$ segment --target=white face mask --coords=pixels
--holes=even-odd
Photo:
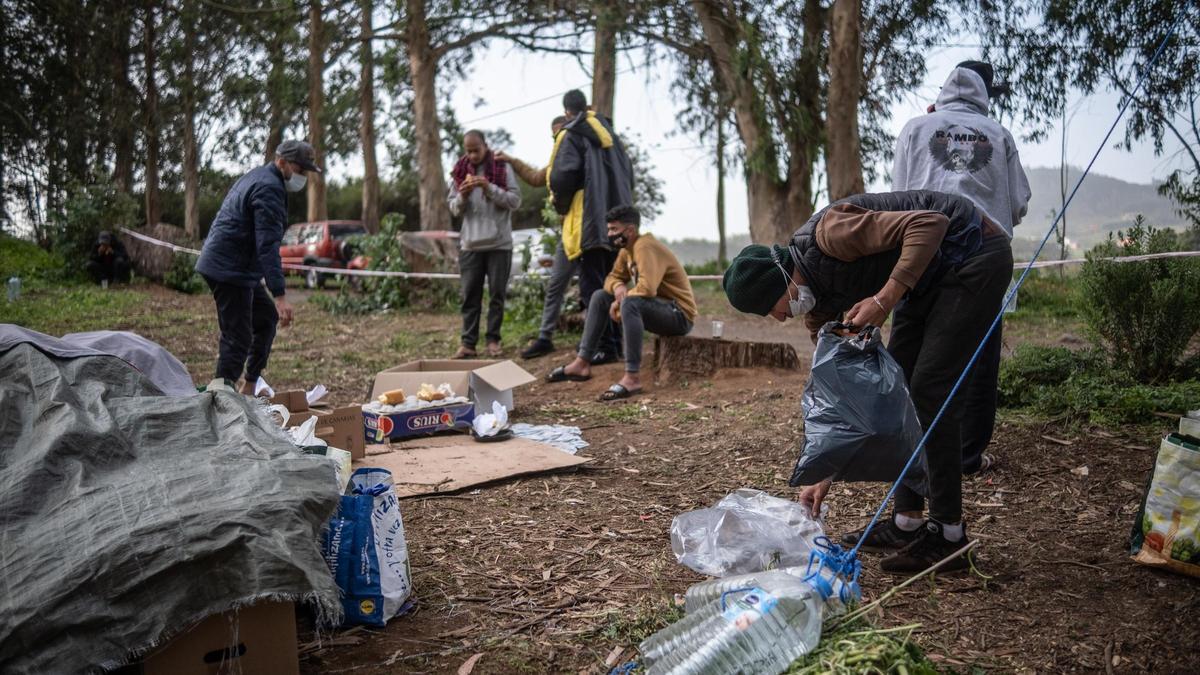
[[[807,285],[799,285],[794,282],[791,277],[782,266],[777,263],[777,265],[785,277],[786,283],[788,290],[788,298],[789,316],[793,318],[799,317],[806,314],[812,310],[816,303],[816,299],[814,295]],[[793,285],[797,290],[797,297],[792,299],[790,289]]]
[[[290,192],[299,192],[305,188],[307,179],[303,173],[292,173],[292,176],[285,181],[285,187]]]

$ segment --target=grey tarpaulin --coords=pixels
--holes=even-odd
[[[164,396],[147,378],[124,361],[109,355],[54,356],[25,341],[0,343],[0,673],[76,673],[119,665],[132,652],[144,650],[209,615],[267,598],[315,601],[320,613],[338,613],[338,592],[318,548],[319,533],[336,506],[339,492],[334,468],[326,458],[300,454],[254,400],[224,391],[177,398]]]
[[[168,396],[188,396],[197,394],[195,385],[185,366],[167,350],[158,344],[133,332],[104,330],[63,335],[62,341],[90,348],[122,358],[142,372]]]
[[[811,376],[802,398],[804,417],[804,446],[790,481],[791,486],[810,485],[830,477],[847,481],[894,481],[920,440],[922,430],[900,366],[883,347],[878,329],[869,328],[856,335],[842,336],[833,331],[838,324],[830,323],[821,328],[814,354]],[[925,495],[924,453],[905,477],[906,484]]]

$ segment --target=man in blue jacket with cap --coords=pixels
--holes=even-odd
[[[228,193],[212,225],[196,266],[212,291],[217,309],[220,338],[216,377],[225,379],[232,387],[245,374],[241,392],[253,395],[256,383],[266,366],[278,324],[290,325],[294,310],[287,300],[279,247],[286,226],[287,193],[304,190],[307,172],[323,172],[314,162],[315,152],[309,143],[289,139],[278,146],[274,161],[254,169],[239,179]]]

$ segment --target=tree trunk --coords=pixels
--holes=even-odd
[[[266,90],[268,105],[268,133],[264,155],[264,164],[274,161],[276,149],[282,141],[282,135],[285,112],[284,94],[285,82],[285,58],[283,46],[285,27],[280,23],[273,33],[267,47],[271,66],[268,76]]]
[[[826,163],[829,197],[832,201],[864,192],[858,119],[858,105],[861,92],[862,62],[861,29],[861,0],[836,0],[832,6],[829,57],[829,77],[827,110]]]
[[[719,267],[724,269],[728,263],[726,241],[725,194],[725,157],[724,110],[718,112],[716,133],[717,132],[716,148],[717,158],[717,198],[718,260]]]
[[[814,206],[813,181],[815,164],[823,142],[824,124],[822,120],[821,79],[821,48],[825,33],[825,19],[820,0],[806,0],[801,58],[798,66],[797,85],[799,102],[793,114],[797,116],[787,134],[788,157],[787,176],[784,187],[785,210],[782,220],[786,224],[785,241],[812,215]]]
[[[448,230],[452,224],[446,198],[446,186],[441,157],[440,125],[436,107],[436,72],[438,55],[433,48],[426,21],[424,0],[406,0],[407,18],[406,40],[410,63],[414,97],[415,138],[417,147],[417,166],[420,178],[418,186],[421,230]]]
[[[315,150],[314,162],[319,166],[324,165],[322,116],[324,101],[323,74],[325,66],[325,41],[323,23],[323,9],[321,0],[311,0],[310,9],[309,55],[308,63],[309,105],[308,115],[309,129],[309,142]],[[309,172],[307,184],[307,220],[311,222],[327,220],[326,188],[323,174]]]
[[[115,155],[112,179],[119,192],[130,194],[133,188],[133,173],[135,144],[136,92],[129,76],[131,50],[129,42],[132,25],[132,11],[124,6],[119,12],[115,33],[112,37],[114,44],[113,64],[114,92],[113,130]]]
[[[619,15],[620,8],[610,3],[600,2],[595,5],[596,25],[594,35],[592,107],[595,112],[612,121],[615,93],[616,65],[616,39],[621,19]]]
[[[374,113],[374,91],[373,87],[374,69],[373,52],[371,37],[373,33],[372,24],[373,0],[361,0],[362,13],[361,28],[363,41],[360,50],[361,73],[360,80],[360,135],[364,167],[364,174],[362,190],[362,210],[361,219],[368,232],[378,233],[380,213],[380,185],[376,154],[376,141],[373,121]]]
[[[723,7],[713,0],[692,0],[692,4],[714,58],[713,66],[721,90],[727,93],[733,110],[739,134],[744,146],[749,209],[749,224],[752,241],[765,244],[785,242],[795,229],[788,213],[788,190],[778,176],[778,153],[767,122],[759,117],[759,94],[737,65],[744,59],[736,52],[748,42],[741,33],[736,17],[725,16]]]
[[[145,10],[143,40],[145,78],[144,129],[146,138],[145,149],[145,213],[147,226],[153,227],[161,220],[161,203],[159,189],[159,139],[158,94],[156,79],[156,21],[153,0],[147,0],[144,5]]]
[[[182,56],[184,63],[184,75],[181,84],[183,115],[183,142],[184,212],[184,230],[193,240],[200,241],[199,202],[199,166],[196,133],[196,109],[195,62],[196,39],[195,16],[193,12],[186,12],[183,18],[184,48]],[[190,2],[185,8],[191,9]]]

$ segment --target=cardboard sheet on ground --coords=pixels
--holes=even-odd
[[[515,437],[503,442],[480,443],[463,436],[435,436],[408,440],[390,445],[367,444],[365,458],[353,460],[353,468],[368,467],[385,468],[393,473],[397,495],[402,498],[419,495],[449,492],[505,478],[572,467],[590,462],[591,458],[574,456],[543,443]]]

